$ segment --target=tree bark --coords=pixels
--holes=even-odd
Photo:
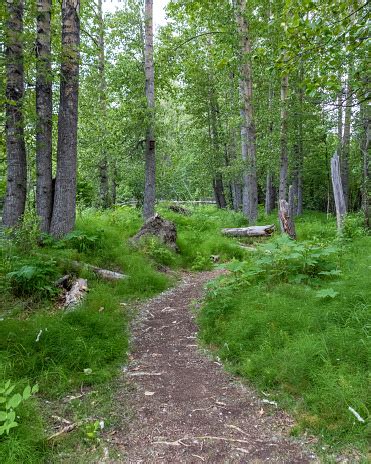
[[[342,150],[343,132],[343,106],[342,108],[343,102],[342,100],[343,96],[343,89],[338,93],[337,102],[338,109],[337,120],[337,143],[338,141],[337,148],[337,153],[341,160],[342,157],[342,153],[341,155]]]
[[[100,205],[104,210],[110,206],[109,177],[109,170],[105,140],[106,134],[105,120],[107,109],[106,97],[107,89],[105,71],[105,39],[104,37],[105,29],[102,4],[102,0],[98,0],[98,18],[99,30],[98,45],[99,50],[98,63],[99,85],[99,98],[101,110],[101,123],[102,125],[100,159],[99,166],[100,192]]]
[[[337,228],[339,232],[341,232],[344,218],[346,214],[346,206],[344,198],[344,194],[342,184],[340,166],[340,160],[338,154],[335,154],[331,160],[331,170],[333,190],[336,209],[337,223]]]
[[[291,239],[296,239],[296,234],[294,221],[293,216],[293,209],[291,205],[284,199],[279,200],[279,215],[281,230],[282,232],[287,234]]]
[[[215,200],[216,202],[218,207],[223,209],[227,207],[227,205],[224,190],[223,180],[222,175],[221,173],[217,173],[214,178],[213,181],[213,187]]]
[[[236,212],[240,211],[242,203],[242,186],[239,182],[235,181],[233,182],[232,183],[232,193],[233,207]]]
[[[361,148],[363,161],[363,174],[361,194],[362,196],[362,209],[364,213],[365,217],[365,224],[368,229],[371,229],[370,212],[370,178],[369,161],[370,159],[369,148],[371,132],[370,127],[370,111],[369,107],[366,102],[361,105],[361,118],[363,129],[361,144]]]
[[[222,229],[222,234],[227,236],[240,237],[249,237],[270,236],[274,232],[275,226],[273,225],[266,225],[264,226],[255,226],[244,228],[230,228]]]
[[[279,195],[279,200],[286,200],[287,187],[288,165],[288,112],[287,108],[288,86],[288,75],[283,75],[281,83],[281,144],[280,167],[280,172]]]
[[[53,194],[52,187],[52,77],[51,54],[51,14],[52,0],[38,0],[37,5],[37,27],[36,50],[36,146],[36,210],[40,220],[40,228],[42,232],[49,233],[50,225],[52,211]]]
[[[344,129],[342,142],[341,159],[340,157],[341,171],[342,183],[344,194],[345,205],[347,210],[349,209],[349,166],[350,144],[351,129],[352,107],[352,91],[351,86],[348,79],[345,101],[346,109],[345,107]]]
[[[253,96],[251,53],[252,46],[249,36],[249,29],[246,17],[246,0],[237,0],[236,19],[240,40],[241,59],[240,76],[241,116],[242,121],[241,126],[241,152],[243,161],[245,164],[245,171],[243,175],[243,211],[250,223],[254,223],[257,219],[258,215],[258,194],[257,183],[256,160],[256,132],[254,119]]]
[[[59,114],[57,158],[57,170],[52,218],[50,232],[56,237],[61,237],[73,229],[75,225],[76,205],[77,154],[78,95],[79,77],[79,59],[80,27],[79,12],[80,0],[62,0],[62,53]]]
[[[266,181],[266,185],[265,204],[265,213],[268,215],[273,211],[274,207],[275,200],[274,195],[273,176],[274,175],[270,172],[267,173]]]
[[[155,109],[154,67],[153,54],[153,0],[145,0],[145,74],[146,84],[145,88],[147,101],[148,117],[148,123],[146,135],[145,168],[145,187],[144,196],[143,215],[146,220],[155,214],[156,186],[156,165],[155,142],[155,130],[154,125],[155,121],[155,117],[154,113]]]
[[[23,0],[7,0],[7,16],[5,40],[6,78],[6,142],[7,164],[7,181],[6,194],[3,215],[3,226],[8,227],[15,227],[20,221],[25,209],[27,189],[27,164],[24,134],[23,102],[24,92],[23,40],[23,14],[24,4]]]

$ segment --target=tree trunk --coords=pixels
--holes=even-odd
[[[60,97],[57,157],[57,170],[52,218],[50,231],[53,236],[60,237],[72,230],[75,226],[76,204],[77,153],[78,94],[79,76],[79,57],[80,29],[79,12],[80,0],[62,0],[62,51]]]
[[[338,109],[337,120],[337,153],[341,160],[342,156],[342,153],[341,155],[342,150],[343,132],[343,107],[342,109],[343,101],[342,102],[343,94],[343,90],[341,90],[338,95],[337,100]]]
[[[52,78],[51,55],[51,14],[52,0],[38,0],[37,5],[37,28],[36,51],[36,159],[36,173],[37,177],[36,186],[36,207],[37,213],[40,218],[40,227],[42,232],[48,233],[50,228],[50,224],[52,212],[53,194],[52,189]]]
[[[145,168],[145,186],[143,212],[144,219],[147,219],[153,216],[155,211],[155,203],[156,195],[155,191],[156,169],[155,140],[155,131],[154,126],[155,120],[154,109],[155,111],[154,74],[153,49],[153,0],[145,0],[145,63],[146,93],[148,113],[148,123],[146,137]]]
[[[7,164],[7,181],[6,194],[3,215],[3,224],[7,227],[12,227],[17,225],[20,221],[24,212],[25,208],[27,189],[27,164],[24,134],[23,104],[24,88],[23,45],[23,12],[24,4],[23,0],[7,0],[7,20],[5,42],[6,50],[5,54],[6,64],[6,142]]]
[[[293,210],[292,206],[286,200],[282,199],[279,202],[279,215],[281,230],[282,232],[287,234],[291,239],[296,239],[296,234],[294,221],[293,216]]]
[[[281,144],[280,167],[280,172],[279,195],[279,200],[285,200],[286,198],[287,187],[288,165],[288,112],[287,108],[288,86],[288,75],[283,75],[281,83]]]
[[[341,166],[341,170],[342,184],[344,193],[344,197],[346,208],[348,211],[349,201],[349,165],[350,143],[351,129],[352,107],[352,91],[351,86],[348,79],[346,94],[345,103],[346,106],[345,111],[344,128],[340,161]]]
[[[371,229],[370,212],[370,180],[369,161],[370,157],[369,150],[370,137],[371,133],[370,126],[370,118],[369,107],[366,102],[361,105],[361,119],[363,127],[363,134],[361,143],[361,147],[363,162],[363,176],[361,193],[362,195],[362,209],[364,213],[365,217],[365,224],[368,229]]]
[[[266,181],[266,185],[265,204],[265,213],[268,215],[273,211],[274,207],[275,200],[274,196],[273,176],[271,172],[267,173]]]
[[[221,173],[217,173],[214,178],[213,181],[213,187],[215,200],[219,208],[226,208],[227,205],[225,197],[223,181]]]
[[[236,212],[240,211],[242,204],[242,185],[235,181],[233,182],[232,183],[232,191],[233,207]]]
[[[337,228],[339,232],[342,230],[343,220],[346,214],[346,208],[341,178],[340,163],[339,157],[336,153],[331,160],[331,170],[333,190],[336,209],[337,223]]]
[[[99,168],[100,190],[100,205],[104,210],[110,206],[109,177],[109,170],[105,140],[106,136],[106,128],[105,119],[107,111],[106,97],[107,89],[105,71],[105,42],[104,38],[105,28],[103,15],[102,0],[98,0],[98,12],[99,34],[98,41],[99,51],[98,62],[99,84],[99,96],[101,111],[101,147]]]
[[[237,0],[236,18],[240,40],[241,57],[240,76],[241,116],[242,121],[241,126],[241,148],[242,158],[245,165],[245,171],[243,177],[243,211],[250,223],[254,223],[257,219],[258,215],[258,194],[257,183],[256,160],[256,132],[254,120],[253,97],[252,72],[252,67],[250,58],[252,46],[250,41],[248,24],[246,18],[246,0]]]

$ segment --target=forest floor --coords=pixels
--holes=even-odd
[[[300,441],[289,436],[290,430],[294,424],[293,419],[286,413],[279,409],[266,398],[261,398],[255,390],[227,373],[219,362],[198,347],[195,314],[206,283],[217,276],[222,271],[207,271],[198,273],[184,273],[180,284],[145,303],[140,309],[139,316],[133,326],[133,348],[124,377],[125,387],[118,393],[115,403],[117,416],[123,415],[123,429],[117,429],[106,438],[114,448],[120,452],[120,457],[110,462],[145,463],[234,463],[251,462],[298,463],[319,462],[309,448],[310,439]],[[131,419],[127,425],[128,407]]]

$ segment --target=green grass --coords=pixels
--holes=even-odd
[[[294,411],[301,429],[308,429],[323,437],[325,442],[340,447],[354,446],[364,449],[368,430],[370,405],[368,395],[370,358],[369,327],[371,293],[370,274],[371,238],[358,236],[351,241],[334,241],[335,229],[334,220],[328,221],[324,215],[308,214],[299,220],[297,226],[299,237],[318,244],[333,241],[339,250],[328,259],[328,268],[341,269],[342,273],[340,277],[314,275],[300,283],[290,283],[290,279],[286,277],[272,279],[275,274],[266,267],[264,278],[250,279],[250,284],[234,276],[224,277],[221,282],[211,287],[207,301],[199,316],[202,340],[213,348],[233,371],[253,382],[258,388],[267,391],[283,405]],[[318,298],[318,290],[330,288],[338,294],[335,298]],[[365,423],[358,422],[347,407],[352,407],[365,419]],[[252,269],[255,265],[256,253],[245,266]]]
[[[12,430],[8,437],[0,437],[0,462],[11,464],[22,463],[59,462],[59,456],[67,452],[72,455],[79,449],[81,462],[89,462],[89,451],[98,444],[86,439],[85,427],[81,428],[52,446],[45,439],[50,422],[50,409],[54,409],[56,414],[74,422],[91,416],[103,418],[109,423],[108,405],[112,400],[112,384],[119,373],[119,367],[126,362],[128,347],[128,324],[131,314],[130,308],[137,300],[147,298],[162,291],[174,283],[174,278],[157,270],[165,265],[177,269],[209,269],[212,265],[211,254],[219,255],[224,262],[234,257],[240,258],[244,255],[235,241],[221,237],[219,230],[225,226],[237,226],[245,222],[241,215],[217,210],[213,207],[196,208],[192,216],[185,217],[168,211],[166,207],[161,207],[159,213],[177,223],[180,254],[175,254],[156,241],[149,239],[138,247],[131,246],[128,239],[137,232],[143,222],[139,211],[125,206],[104,212],[87,209],[78,215],[75,232],[59,242],[47,237],[41,247],[36,222],[32,216],[27,217],[23,228],[16,232],[12,240],[3,240],[0,245],[2,259],[0,263],[0,384],[10,378],[19,390],[27,384],[38,383],[40,388],[37,398],[25,402],[20,409],[19,427]],[[66,274],[79,275],[88,278],[89,291],[82,305],[73,312],[66,312],[59,308],[54,283],[57,278]],[[77,268],[71,261],[78,261],[125,273],[129,278],[115,283],[102,281],[89,271]],[[81,390],[85,391],[87,400],[67,408],[61,400],[68,395]],[[92,391],[94,401],[89,400]]]

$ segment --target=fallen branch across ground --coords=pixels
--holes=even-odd
[[[88,270],[93,272],[100,277],[107,280],[121,280],[128,277],[127,275],[113,271],[99,268],[99,267],[77,261],[72,261],[72,264],[76,267],[80,268],[84,268]]]

